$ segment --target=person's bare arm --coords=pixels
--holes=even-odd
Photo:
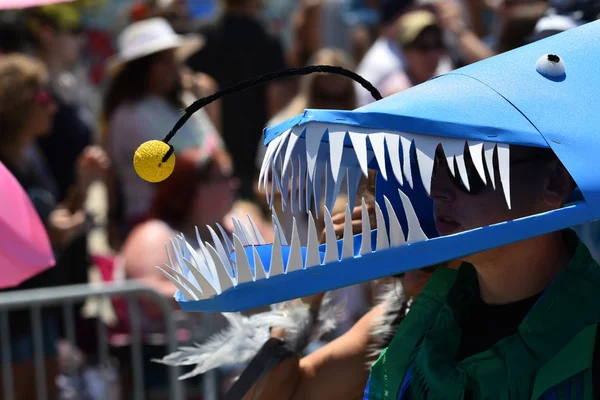
[[[347,332],[342,336],[302,359],[292,358],[286,360],[277,366],[256,383],[246,395],[243,400],[259,399],[264,400],[332,400],[339,399],[349,400],[362,398],[369,371],[367,365],[369,360],[368,347],[370,340],[370,333],[375,319],[379,317],[383,311],[382,307],[378,306],[365,315]]]
[[[464,59],[468,64],[483,60],[495,55],[494,51],[482,41],[472,30],[468,28],[466,23],[463,17],[462,10],[459,3],[453,0],[440,0],[434,4],[444,31],[445,30],[453,34],[456,40],[456,45]]]

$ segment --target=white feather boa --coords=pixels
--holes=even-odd
[[[330,292],[325,295],[316,321],[313,320],[309,306],[299,300],[294,300],[272,305],[270,311],[246,317],[239,313],[225,313],[221,314],[229,321],[229,327],[211,336],[205,343],[182,347],[176,352],[154,361],[172,366],[196,366],[190,373],[182,375],[179,379],[186,379],[219,367],[237,365],[247,362],[255,356],[270,336],[270,327],[277,327],[282,328],[286,331],[285,343],[294,353],[299,353],[311,342],[318,339],[335,328],[343,313],[344,302],[333,302],[337,292]]]
[[[378,298],[378,304],[382,304],[384,308],[384,312],[373,322],[373,326],[370,332],[369,346],[367,350],[368,367],[377,360],[382,351],[388,346],[396,333],[398,326],[405,316],[410,308],[411,300],[407,300],[404,291],[401,281],[398,279],[394,279],[382,288],[381,294]]]

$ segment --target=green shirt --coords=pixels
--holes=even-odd
[[[570,263],[543,294],[519,326],[518,332],[501,340],[487,350],[466,358],[459,362],[455,361],[461,338],[460,323],[461,317],[468,309],[474,293],[477,293],[477,279],[475,269],[467,263],[458,270],[438,269],[415,302],[391,343],[372,367],[365,398],[369,400],[381,399],[396,400],[404,386],[409,388],[410,399],[465,399],[465,392],[471,392],[473,399],[538,399],[549,391],[577,391],[577,398],[587,399],[592,397],[591,367],[596,333],[596,325],[600,320],[600,269],[584,245],[579,243]],[[403,385],[406,379],[411,385]]]

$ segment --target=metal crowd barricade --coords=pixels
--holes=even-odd
[[[8,311],[31,309],[31,317],[34,354],[35,376],[38,400],[47,400],[46,388],[41,315],[40,308],[61,305],[65,316],[65,333],[67,341],[74,347],[75,343],[74,308],[73,303],[92,297],[99,298],[116,296],[125,297],[128,301],[132,332],[133,400],[143,400],[145,396],[143,369],[143,358],[140,317],[135,298],[143,295],[152,299],[160,308],[165,318],[165,322],[168,353],[176,351],[177,347],[176,329],[174,321],[170,318],[172,307],[168,300],[155,291],[137,282],[129,281],[116,283],[74,285],[0,293],[0,343],[3,387],[2,399],[9,400],[14,399],[14,393],[12,373],[12,363]],[[106,327],[99,317],[97,321],[98,343],[98,357],[101,366],[109,366],[109,347]],[[183,400],[184,396],[182,382],[178,380],[179,368],[168,367],[169,400]]]

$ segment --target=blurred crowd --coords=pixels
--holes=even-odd
[[[273,237],[270,212],[256,181],[264,152],[262,133],[264,127],[276,124],[307,109],[354,109],[374,101],[369,92],[345,77],[322,74],[282,79],[222,98],[196,113],[171,142],[178,156],[173,176],[157,185],[140,180],[132,166],[132,154],[144,141],[163,138],[181,115],[181,110],[196,100],[248,78],[290,67],[322,64],[339,66],[355,71],[379,89],[383,96],[390,96],[449,71],[597,19],[600,14],[599,1],[521,0],[216,0],[78,1],[0,12],[0,159],[23,185],[45,223],[58,264],[10,291],[90,282],[90,269],[99,269],[103,280],[135,279],[145,283],[171,300],[176,288],[153,266],[168,263],[165,245],[176,233],[195,238],[195,227],[203,238],[212,237],[208,225],[219,223],[227,234],[235,231],[231,217],[246,221],[249,214],[268,243]],[[108,398],[93,388],[109,386],[107,374],[93,373],[97,355],[94,318],[83,317],[84,304],[77,304],[77,349],[65,348],[61,311],[48,308],[43,314],[44,347],[49,398]],[[181,321],[182,342],[208,335],[224,323],[218,320],[208,325],[201,315],[180,315],[173,300],[173,315],[163,316],[154,304],[141,299],[146,388],[159,394],[166,386],[166,367],[149,362],[165,354],[164,317]],[[10,313],[12,362],[17,399],[34,399],[32,335],[27,313]],[[112,302],[116,318],[109,323],[115,358],[119,361],[119,385],[125,391],[131,386],[126,353],[130,320],[125,308],[117,301]],[[343,333],[374,305],[377,288],[368,283],[346,290],[345,320],[329,340]],[[297,211],[283,211],[278,197],[275,207],[286,234],[290,238],[294,216],[300,231],[306,229],[306,218]],[[64,359],[75,355],[81,360],[78,381],[65,379]],[[101,220],[86,207],[90,195],[101,194],[107,217]],[[88,238],[95,229],[106,233],[107,250],[100,252],[90,247]],[[373,201],[372,180],[363,182],[360,197]],[[341,196],[331,214],[344,211],[347,199]],[[101,185],[106,191],[90,191],[93,185]],[[79,388],[68,397],[66,386]]]

